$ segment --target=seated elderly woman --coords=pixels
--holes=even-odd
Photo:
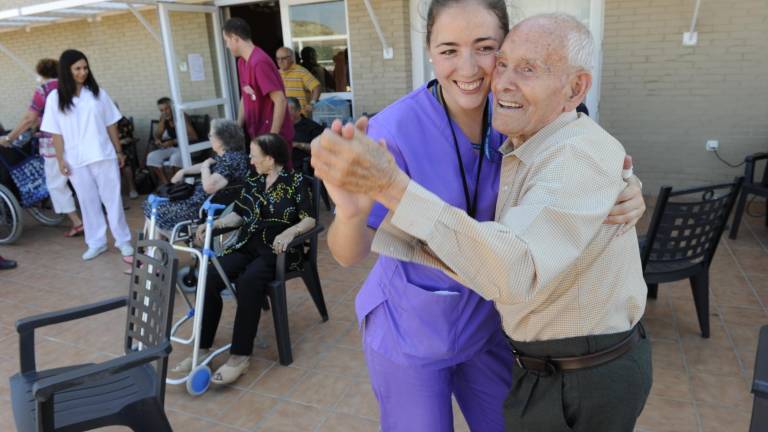
[[[300,264],[301,254],[297,249],[287,249],[287,245],[297,236],[312,229],[315,225],[315,219],[311,217],[312,197],[308,183],[300,172],[287,171],[283,169],[290,156],[284,140],[277,134],[266,134],[257,137],[250,143],[250,160],[258,175],[248,178],[232,212],[214,222],[214,229],[240,227],[236,243],[224,252],[219,261],[224,272],[236,287],[237,302],[230,356],[227,362],[214,373],[212,382],[218,384],[229,384],[238,379],[247,369],[268,284],[274,279],[277,254],[287,252],[286,263],[294,268]],[[226,287],[217,270],[211,269],[207,276],[200,345],[202,356],[206,355],[212,346],[222,310],[221,292]],[[172,372],[190,372],[192,361],[191,357],[181,361]],[[201,241],[205,233],[205,226],[199,226],[196,238]]]
[[[248,163],[247,154],[243,151],[244,135],[242,129],[235,122],[221,119],[216,119],[211,122],[209,137],[215,156],[193,166],[179,170],[170,181],[176,183],[182,182],[185,176],[200,174],[202,179],[195,186],[193,194],[188,198],[184,200],[166,202],[160,205],[155,226],[163,231],[171,231],[175,225],[181,222],[198,218],[199,210],[206,198],[222,189],[234,181],[238,181],[246,177],[248,173]],[[144,213],[148,222],[151,214],[149,203],[144,202]]]

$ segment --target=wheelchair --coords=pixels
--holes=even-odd
[[[19,137],[10,147],[0,147],[0,206],[0,246],[14,243],[22,234],[24,222],[23,208],[36,220],[45,226],[57,226],[65,219],[66,215],[55,213],[50,197],[48,197],[22,208],[19,187],[11,176],[8,167],[12,167],[22,162],[27,158],[37,154],[36,139],[28,132]]]

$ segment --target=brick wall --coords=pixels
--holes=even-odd
[[[382,46],[362,0],[351,0],[347,2],[350,38],[350,59],[356,114],[377,112],[411,90],[411,58],[409,8],[407,0],[372,0],[371,4],[377,16],[382,30],[388,42],[394,48],[394,59],[384,60]]]
[[[618,138],[635,158],[638,172],[645,184],[647,193],[655,194],[660,185],[686,186],[726,180],[743,172],[743,168],[730,168],[717,161],[714,154],[705,151],[705,141],[712,138],[720,141],[720,155],[732,162],[741,162],[746,154],[768,150],[768,5],[765,0],[723,0],[702,2],[697,26],[698,46],[682,47],[682,33],[688,30],[695,2],[691,0],[606,0],[605,11],[604,58],[600,120],[603,126]]]
[[[0,42],[33,68],[38,59],[45,57],[57,58],[64,49],[73,48],[81,50],[88,56],[91,67],[99,83],[120,106],[121,112],[134,118],[138,137],[146,142],[150,120],[158,117],[155,101],[162,96],[170,96],[167,73],[161,46],[131,13],[104,17],[91,23],[82,20],[33,28],[29,33],[22,30],[0,33]],[[206,81],[190,82],[189,73],[179,72],[183,99],[190,100],[213,97],[218,93],[217,78],[212,74],[212,48],[209,41],[207,22],[202,14],[180,13],[173,12],[171,16],[178,56],[185,61],[189,52],[203,55]],[[14,128],[25,112],[35,86],[34,80],[7,57],[0,53],[0,92],[3,96],[0,105],[0,121],[7,128]],[[142,13],[159,34],[158,14],[151,10]]]

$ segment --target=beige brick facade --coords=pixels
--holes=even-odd
[[[764,0],[723,0],[702,2],[697,27],[699,45],[692,47],[682,46],[682,33],[688,31],[695,1],[689,0],[606,0],[602,94],[600,104],[600,123],[619,138],[636,161],[637,171],[646,184],[646,192],[655,194],[661,185],[686,186],[729,180],[743,172],[743,168],[729,168],[717,160],[713,153],[705,151],[705,141],[712,138],[720,141],[720,156],[732,162],[741,162],[746,154],[768,150],[768,44],[768,3]]]
[[[411,90],[411,57],[410,34],[409,5],[407,0],[372,0],[371,3],[387,41],[394,48],[394,59],[383,60],[383,49],[365,6],[362,0],[348,1],[348,17],[350,28],[350,59],[356,114],[377,112]]]
[[[73,48],[83,51],[88,57],[93,72],[99,83],[120,106],[121,112],[134,118],[138,137],[146,142],[150,120],[158,117],[155,101],[162,96],[170,96],[167,73],[160,43],[130,13],[103,17],[100,21],[89,22],[82,20],[33,28],[30,32],[20,31],[0,33],[0,42],[32,68],[40,57],[57,58],[64,49]],[[190,82],[188,73],[179,72],[182,95],[185,99],[194,100],[213,97],[218,94],[212,67],[212,52],[209,42],[209,25],[201,14],[171,13],[178,56],[185,59],[188,53],[198,53],[203,56],[206,80],[199,82]],[[34,79],[5,56],[0,53],[0,91],[3,95],[0,111],[0,121],[7,128],[13,128],[24,114],[35,87]],[[157,13],[151,10],[143,12],[144,16],[159,33]]]

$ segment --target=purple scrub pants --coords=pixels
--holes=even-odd
[[[502,432],[504,428],[503,405],[512,385],[513,356],[501,329],[490,338],[485,348],[465,362],[442,368],[433,368],[422,366],[409,366],[393,362],[364,343],[364,349],[372,387],[380,407],[381,428],[383,432],[451,432],[454,424],[451,395],[454,395],[471,430],[486,432]]]

